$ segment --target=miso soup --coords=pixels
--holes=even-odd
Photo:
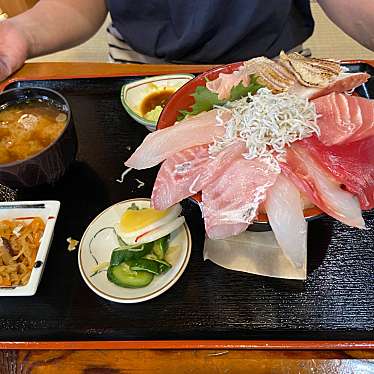
[[[8,104],[0,107],[0,164],[5,164],[20,160],[26,159],[38,153],[47,147],[57,139],[65,128],[68,116],[62,108],[49,101],[41,99],[31,99],[26,101]]]

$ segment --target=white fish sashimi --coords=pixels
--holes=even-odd
[[[176,125],[157,131],[148,135],[143,142],[125,163],[125,165],[139,170],[153,167],[177,152],[197,145],[201,145],[211,143],[215,137],[223,136],[225,129],[223,124],[231,118],[231,112],[215,109],[208,112],[205,112],[182,121]]]
[[[301,199],[300,193],[294,184],[286,177],[280,173],[275,183],[267,192],[265,203],[266,212],[271,226],[278,243],[286,257],[298,268],[302,268],[306,266],[307,250],[307,223],[303,214],[303,203]]]
[[[268,163],[258,158],[250,160],[240,157],[227,168],[225,172],[212,183],[203,188],[202,195],[202,204],[206,233],[210,239],[223,239],[233,235],[236,235],[245,230],[254,220],[257,214],[258,208],[261,203],[265,198],[267,189],[273,185],[279,173]]]
[[[207,185],[214,182],[215,179],[225,172],[235,159],[241,157],[246,150],[244,143],[240,141],[234,142],[215,156],[210,156],[207,145],[192,147],[177,153],[166,160],[162,165],[157,176],[152,193],[152,206],[159,210],[163,210],[200,191]]]
[[[208,145],[201,145],[192,147],[176,153],[164,161],[159,171],[153,188],[151,200],[153,208],[160,210],[164,210],[176,203],[201,190],[201,178],[205,173],[207,168],[206,166],[210,161],[208,149]]]

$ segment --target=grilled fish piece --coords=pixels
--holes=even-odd
[[[310,87],[325,87],[339,75],[341,71],[341,67],[339,63],[332,60],[312,58],[307,58],[297,53],[293,53],[287,54],[282,51],[280,54],[279,62],[292,73],[302,85]]]

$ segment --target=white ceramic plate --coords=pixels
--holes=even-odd
[[[35,262],[36,266],[32,270],[30,278],[27,284],[23,286],[19,286],[12,288],[0,288],[0,296],[31,296],[35,294],[41,279],[46,262],[47,257],[53,236],[55,223],[57,218],[60,206],[60,201],[16,201],[14,202],[0,202],[0,220],[9,219],[19,219],[26,222],[31,221],[30,218],[35,217],[41,217],[46,224],[45,228],[36,257]]]
[[[191,74],[171,74],[167,75],[155,76],[146,78],[124,85],[121,91],[121,102],[128,113],[134,120],[143,125],[150,131],[155,131],[156,127],[157,121],[150,121],[140,115],[138,107],[144,98],[153,91],[158,90],[156,89],[171,88],[177,90],[189,81],[195,77]]]
[[[162,294],[175,284],[185,270],[191,254],[191,238],[189,230],[186,224],[183,225],[171,234],[170,247],[179,247],[178,251],[173,251],[168,254],[168,261],[172,264],[172,268],[165,273],[155,277],[148,286],[141,288],[124,288],[116,285],[108,280],[106,271],[100,272],[92,277],[93,270],[97,264],[95,260],[99,263],[109,262],[111,255],[113,249],[118,247],[118,243],[116,237],[112,229],[106,229],[97,234],[101,230],[106,227],[112,227],[119,222],[121,216],[126,209],[133,203],[142,208],[150,207],[150,199],[131,199],[116,204],[106,209],[93,220],[84,233],[80,243],[78,254],[79,269],[84,280],[88,287],[98,295],[108,300],[120,303],[136,303],[146,301]]]

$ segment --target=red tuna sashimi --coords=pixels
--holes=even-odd
[[[202,206],[206,232],[209,238],[214,239],[223,239],[243,232],[254,220],[260,203],[265,200],[267,189],[273,185],[277,177],[278,173],[267,163],[259,159],[247,160],[241,157],[230,165],[222,175],[216,179],[214,183],[210,183],[203,189],[202,198]]]
[[[338,93],[351,91],[367,81],[370,77],[370,75],[366,73],[341,73],[336,79],[327,86],[322,88],[318,87],[306,87],[300,84],[301,83],[297,83],[291,88],[290,88],[289,92],[305,98],[314,99],[320,97],[325,96],[333,92]]]
[[[363,124],[353,135],[349,140],[349,142],[354,142],[365,138],[374,136],[374,100],[369,100],[365,98],[359,97],[354,97],[360,108]]]
[[[342,94],[332,93],[314,100],[313,99],[318,116],[317,123],[321,131],[319,139],[322,143],[328,146],[356,141],[372,135],[374,135],[374,100],[371,100],[359,97]]]
[[[182,151],[175,154],[166,160],[162,165],[156,179],[152,194],[152,204],[155,209],[163,210],[200,191],[209,183],[212,183],[231,163],[245,152],[246,148],[243,142],[235,142],[222,151],[213,158],[208,154],[208,146],[196,146]]]
[[[310,200],[324,212],[342,222],[353,227],[364,228],[365,224],[362,217],[359,201],[349,192],[345,191],[341,188],[340,184],[331,173],[320,166],[314,159],[303,144],[299,142],[293,144],[287,151],[286,162],[281,165],[283,173],[290,178],[299,189],[307,195]]]
[[[142,143],[125,163],[126,166],[137,169],[146,169],[154,166],[176,153],[182,150],[198,145],[208,144],[212,142],[215,137],[224,135],[225,129],[223,124],[231,118],[231,113],[228,111],[220,111],[215,109],[189,118],[182,121],[176,125],[157,131],[148,135]]]
[[[374,208],[374,136],[359,141],[347,144],[328,147],[324,145],[314,136],[300,141],[324,168],[329,170],[341,184],[343,184],[348,191],[357,196],[360,202],[361,209],[368,210]]]

